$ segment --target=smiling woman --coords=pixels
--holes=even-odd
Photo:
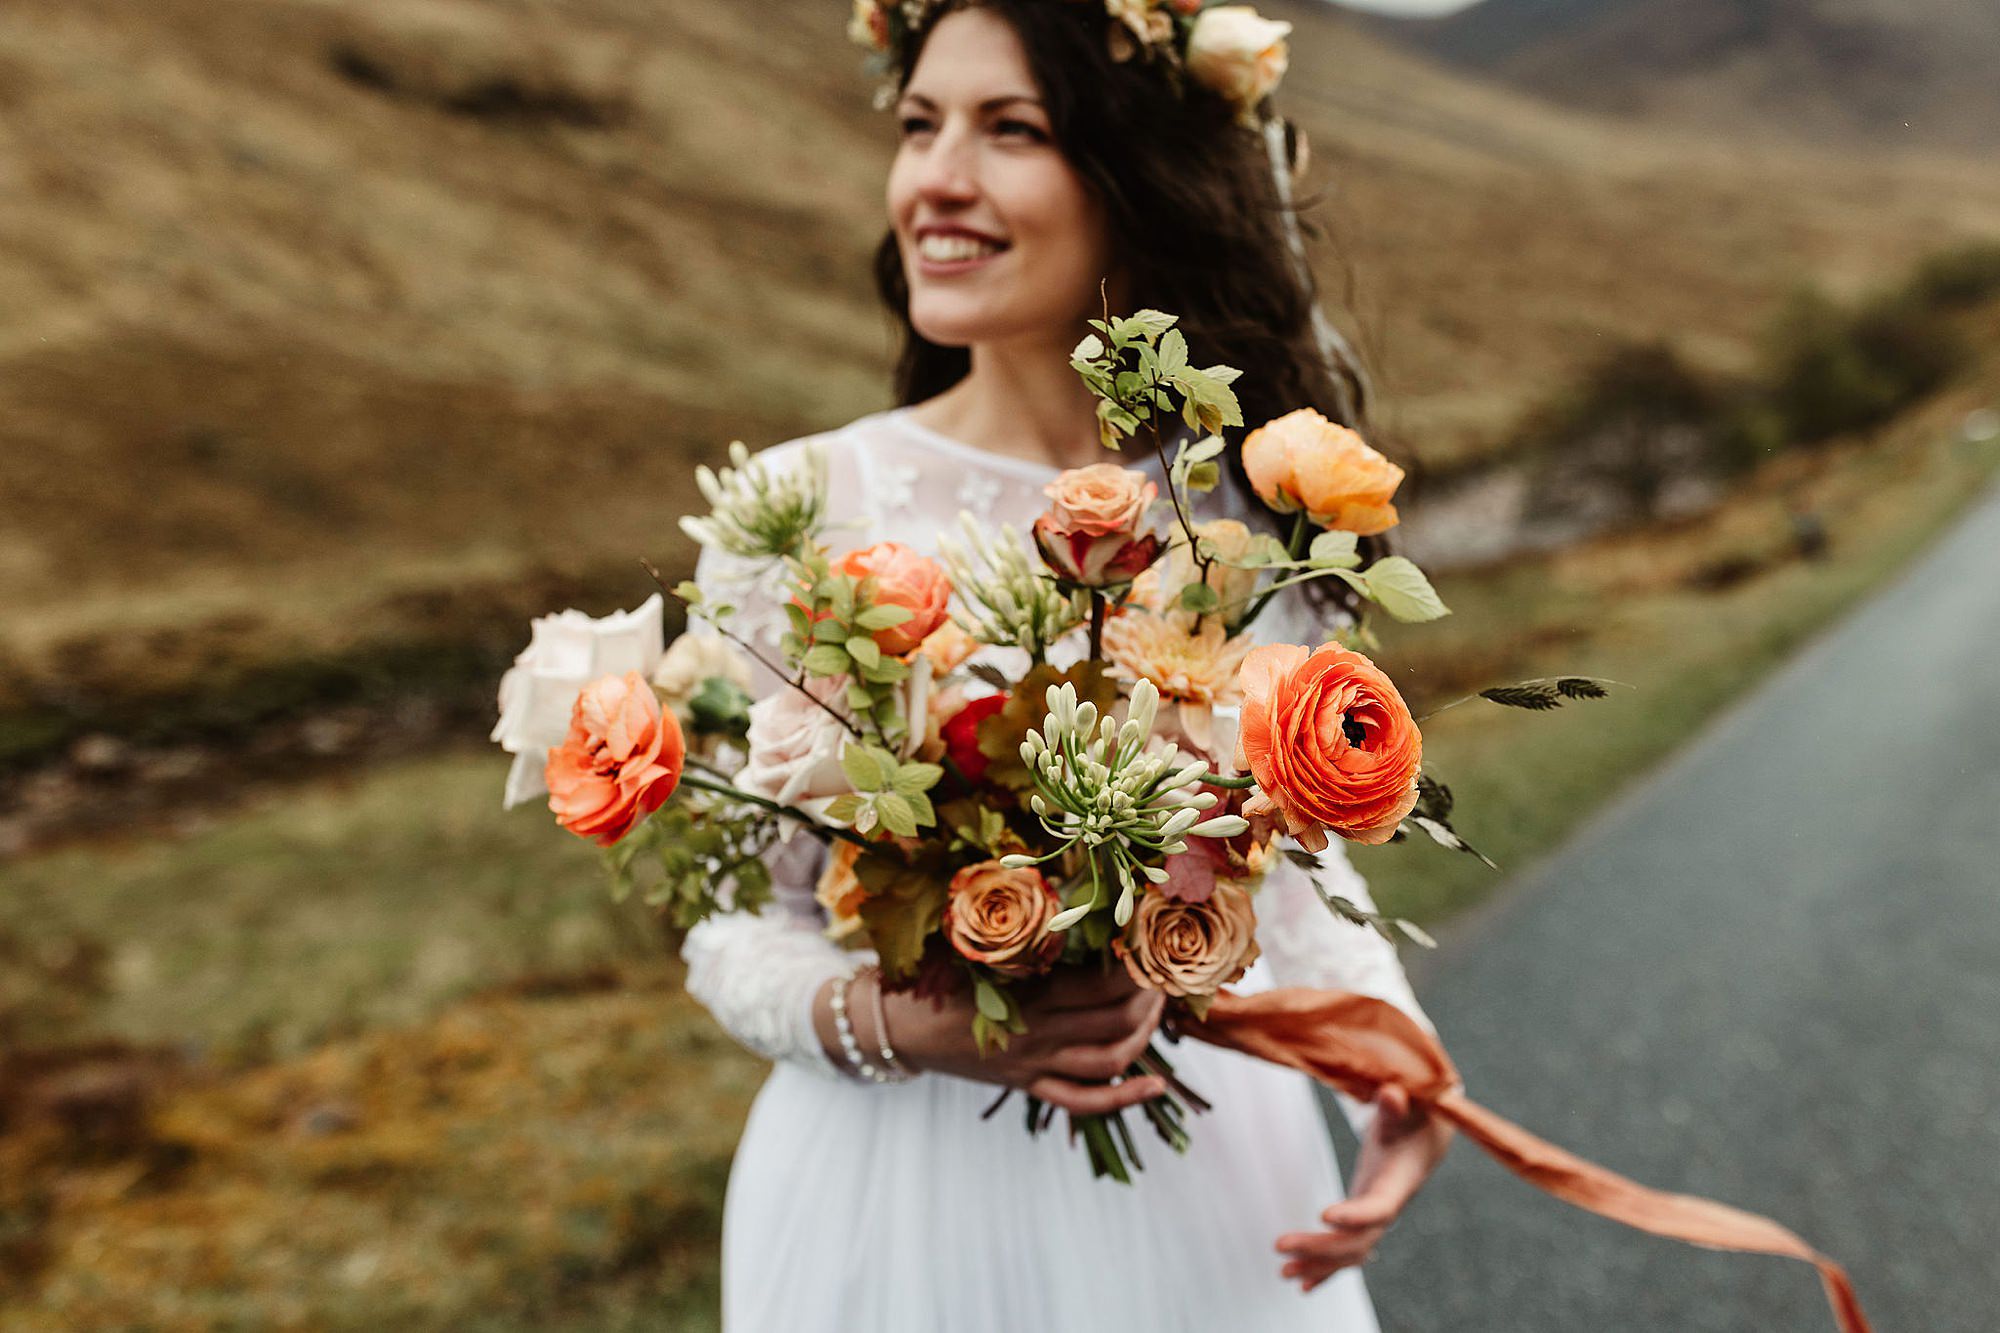
[[[1155,1033],[1163,1011],[1161,976],[1237,974],[1244,993],[1293,984],[1373,995],[1424,1021],[1390,944],[1331,916],[1306,870],[1286,859],[1265,874],[1254,926],[1223,891],[1163,916],[1161,951],[1110,975],[1075,966],[1017,988],[1027,1031],[991,1052],[974,1042],[974,995],[884,992],[866,951],[845,950],[826,936],[856,892],[852,865],[801,836],[772,854],[773,907],[710,915],[686,935],[689,987],[733,1034],[776,1064],[749,1117],[732,1171],[724,1225],[724,1321],[729,1330],[1090,1333],[1128,1325],[1159,1333],[1254,1327],[1262,1333],[1371,1333],[1377,1325],[1357,1269],[1436,1164],[1450,1131],[1407,1104],[1347,1108],[1365,1145],[1349,1199],[1311,1089],[1299,1075],[1197,1042],[1175,1048],[1177,1070],[1214,1101],[1186,1153],[1147,1150],[1133,1186],[1092,1181],[1074,1152],[982,1113],[1004,1087],[1075,1113],[1108,1113],[1161,1095],[1159,1075],[1122,1077]],[[1069,361],[1092,316],[1156,307],[1180,313],[1192,358],[1247,368],[1238,395],[1252,423],[1307,405],[1338,421],[1359,394],[1314,338],[1312,288],[1288,250],[1285,205],[1255,116],[1285,64],[1285,28],[1236,5],[1205,9],[1193,0],[858,0],[855,30],[884,57],[898,132],[876,277],[905,334],[896,383],[902,406],[763,455],[782,469],[812,445],[826,464],[828,520],[928,554],[964,511],[981,527],[1029,526],[1047,505],[1060,468],[1104,460],[1094,398]],[[994,957],[1058,905],[1011,882],[953,882],[953,926]],[[765,569],[706,548],[696,578],[773,661],[786,617]],[[1281,642],[1323,643],[1329,622],[1295,587],[1274,600],[1260,625]],[[1243,525],[1274,522],[1233,449],[1217,509]],[[1370,896],[1336,842],[1319,855],[1327,889],[1368,907]],[[1158,457],[1132,459],[1131,496],[1165,491]]]

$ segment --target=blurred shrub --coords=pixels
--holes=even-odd
[[[1714,450],[1715,425],[1727,402],[1727,391],[1694,371],[1664,342],[1619,346],[1588,366],[1565,395],[1530,423],[1528,436],[1541,465],[1540,503],[1573,509],[1584,494],[1609,495],[1620,510],[1640,514],[1654,513],[1667,486],[1677,478],[1705,469]]]
[[[1841,434],[1875,428],[1944,382],[1968,357],[1965,341],[1945,311],[1918,294],[1916,283],[1849,311],[1816,291],[1797,294],[1777,321],[1770,338],[1765,386],[1751,412],[1766,419],[1761,430],[1776,429],[1788,443],[1813,443]]]
[[[1941,309],[1961,309],[1977,305],[2000,295],[2000,241],[1971,243],[1933,255],[1920,264],[1909,285],[1910,294],[1930,307]]]

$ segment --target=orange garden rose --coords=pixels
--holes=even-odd
[[[578,696],[564,742],[550,750],[544,776],[550,792],[549,804],[561,826],[606,846],[614,844],[670,797],[681,779],[685,753],[683,734],[675,717],[663,712],[651,686],[637,671],[598,679],[586,686]]]
[[[1142,893],[1122,937],[1113,943],[1135,983],[1171,996],[1212,996],[1218,988],[1239,979],[1261,952],[1255,938],[1256,918],[1249,893],[1236,884],[1220,880],[1201,901],[1182,900],[1159,892]]]
[[[897,625],[874,632],[873,639],[883,653],[898,657],[913,651],[946,622],[951,583],[940,564],[898,542],[885,541],[844,555],[832,565],[834,572],[875,580],[873,601],[877,605],[899,605],[911,611],[911,618]]]
[[[953,620],[947,618],[919,644],[918,651],[931,660],[935,677],[941,678],[961,666],[980,649],[980,644]]]
[[[1311,408],[1302,408],[1279,418],[1252,432],[1242,444],[1242,457],[1247,474],[1260,497],[1275,510],[1288,513],[1303,508],[1315,524],[1364,536],[1380,534],[1400,521],[1392,499],[1405,474],[1401,468],[1367,445],[1356,432],[1331,422]]]
[[[1047,970],[1061,950],[1064,937],[1048,932],[1047,924],[1061,909],[1060,901],[1039,870],[1032,867],[1010,869],[993,860],[963,867],[952,878],[943,923],[945,937],[960,955],[1010,977],[1023,977]]]
[[[815,900],[828,913],[829,921],[824,933],[831,939],[842,940],[862,929],[864,924],[859,915],[860,906],[867,896],[867,891],[860,881],[854,868],[861,849],[852,842],[841,840],[834,843],[815,891]]]
[[[1238,754],[1257,780],[1259,791],[1244,807],[1246,817],[1274,811],[1283,816],[1287,831],[1311,851],[1323,850],[1328,830],[1354,842],[1373,845],[1387,842],[1417,801],[1416,780],[1421,764],[1421,735],[1395,685],[1366,657],[1331,643],[1313,651],[1294,645],[1262,645],[1248,655],[1239,674],[1242,704]]]
[[[1105,463],[1065,471],[1044,489],[1052,505],[1033,525],[1033,536],[1045,562],[1058,576],[1073,583],[1097,588],[1131,581],[1155,561],[1162,546],[1157,535],[1139,533],[1147,509],[1157,495],[1157,486],[1139,471]]]

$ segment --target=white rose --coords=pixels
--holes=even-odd
[[[753,704],[749,710],[748,759],[732,783],[744,792],[799,809],[827,824],[826,812],[836,798],[853,790],[841,761],[841,751],[854,734],[823,703],[838,711],[844,706],[846,677],[808,679],[803,689],[785,686]],[[924,740],[931,681],[929,660],[918,654],[901,689],[898,711],[913,722],[899,758],[908,758]],[[798,825],[788,819],[781,824],[781,838],[788,840]]]
[[[1228,5],[1201,10],[1189,40],[1186,67],[1191,76],[1238,107],[1245,115],[1275,89],[1287,69],[1288,51],[1285,40],[1293,27],[1289,22],[1266,20],[1248,5]]]
[[[660,660],[664,648],[663,601],[657,593],[636,609],[596,619],[573,609],[533,620],[530,643],[501,679],[498,701],[499,719],[490,736],[514,757],[502,797],[507,808],[547,793],[543,777],[548,750],[563,742],[576,700],[585,685],[604,676],[636,671],[648,675]]]
[[[650,681],[660,692],[667,707],[680,712],[708,678],[721,677],[748,693],[752,686],[750,662],[736,646],[718,634],[700,634],[686,633],[675,639],[651,674]]]

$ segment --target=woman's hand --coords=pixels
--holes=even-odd
[[[1044,980],[1017,984],[1013,991],[1029,1030],[981,1056],[972,1036],[973,1000],[969,994],[954,996],[940,1006],[907,993],[883,996],[891,1040],[900,1060],[912,1068],[1017,1088],[1053,1105],[1078,1114],[1107,1114],[1164,1094],[1164,1081],[1151,1075],[1113,1084],[1107,1081],[1122,1076],[1145,1049],[1160,1021],[1165,996],[1139,987],[1121,967],[1110,972],[1064,968]]]
[[[1277,1251],[1288,1256],[1280,1276],[1301,1281],[1303,1292],[1310,1292],[1340,1269],[1365,1263],[1382,1237],[1443,1158],[1454,1132],[1447,1123],[1423,1110],[1412,1110],[1406,1090],[1386,1084],[1375,1101],[1376,1114],[1363,1143],[1349,1198],[1326,1209],[1321,1216],[1328,1230],[1285,1234],[1276,1240]]]

